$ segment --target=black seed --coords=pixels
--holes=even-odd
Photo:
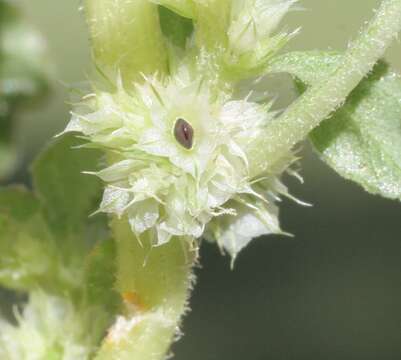
[[[179,118],[176,122],[174,130],[174,135],[176,139],[183,147],[187,149],[191,149],[193,145],[193,141],[194,131],[191,125],[185,120],[181,118]]]

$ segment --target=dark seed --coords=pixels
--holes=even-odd
[[[193,145],[193,141],[194,131],[191,125],[185,120],[181,118],[179,118],[176,122],[174,130],[174,135],[176,139],[183,147],[187,149],[191,149]]]

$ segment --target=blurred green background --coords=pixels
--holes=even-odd
[[[192,311],[184,321],[184,338],[174,346],[175,360],[238,360],[365,359],[396,360],[401,358],[401,204],[369,195],[353,184],[343,180],[318,160],[306,145],[302,164],[305,184],[301,185],[287,179],[294,195],[313,204],[313,208],[304,208],[289,202],[284,202],[281,214],[284,229],[295,234],[296,238],[273,237],[263,238],[253,242],[239,257],[234,271],[230,271],[229,258],[221,256],[217,248],[203,243],[201,265],[197,271],[198,280],[191,302]],[[45,37],[56,68],[52,69],[55,82],[53,94],[47,107],[21,114],[17,134],[21,161],[27,165],[40,148],[67,123],[69,90],[85,80],[90,69],[90,55],[85,26],[79,0],[20,0],[21,7],[30,21],[40,29]],[[302,31],[289,48],[298,50],[325,49],[344,49],[381,1],[375,0],[303,0],[303,10],[291,13],[285,22],[288,29],[302,25]],[[388,51],[387,59],[401,72],[401,46],[399,42]],[[26,165],[23,170],[16,178],[26,179]],[[288,90],[284,97],[290,98],[292,94]]]

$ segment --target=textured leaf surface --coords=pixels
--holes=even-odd
[[[114,242],[104,240],[110,236],[105,229],[106,218],[97,216],[90,219],[89,215],[100,192],[96,178],[81,174],[81,170],[91,168],[98,160],[95,151],[84,149],[70,149],[79,143],[70,137],[63,137],[52,144],[39,158],[34,168],[36,193],[28,191],[22,187],[0,188],[0,285],[27,293],[29,299],[12,323],[0,317],[0,359],[27,359],[34,358],[86,360],[91,357],[112,320],[120,302],[118,295],[113,291],[115,259]],[[86,259],[91,248],[91,255]]]
[[[331,118],[326,120],[310,134],[311,141],[323,160],[344,177],[354,181],[363,186],[369,192],[393,199],[401,199],[401,77],[390,70],[387,64],[380,62],[376,66],[373,72],[352,92],[347,101]],[[328,76],[332,70],[341,58],[341,55],[315,52],[309,53],[292,53],[277,59],[269,70],[275,72],[288,72],[305,85],[312,85]]]
[[[85,149],[73,149],[83,143],[72,136],[64,136],[61,138],[57,139],[56,143],[47,149],[35,162],[33,168],[33,174],[34,186],[46,209],[51,224],[57,232],[70,230],[74,231],[78,231],[86,221],[88,215],[95,210],[96,202],[100,194],[101,184],[99,180],[94,176],[86,175],[82,174],[83,171],[95,170],[99,162],[100,154],[98,151]]]
[[[49,225],[40,202],[34,194],[21,187],[0,188],[0,283],[8,288],[22,290],[30,290],[39,288],[54,293],[66,293],[82,286],[84,279],[84,267],[85,249],[88,242],[92,243],[104,237],[102,224],[96,223],[90,226],[83,227],[81,233],[67,234],[56,234]],[[101,277],[100,273],[110,276],[106,261],[97,271],[97,276]],[[95,272],[95,266],[88,267],[88,272]],[[115,258],[110,254],[109,264]],[[94,231],[93,227],[95,228],[101,231]],[[90,221],[86,220],[83,225]]]
[[[108,237],[105,217],[99,216],[88,218],[96,206],[96,201],[100,195],[100,185],[97,178],[79,173],[98,161],[98,153],[92,150],[71,148],[78,141],[69,136],[57,139],[39,158],[34,167],[34,183],[36,192],[32,193],[20,187],[0,189],[0,254],[1,282],[9,287],[30,289],[33,285],[46,289],[50,288],[64,291],[82,286],[84,279],[84,259],[92,245]]]
[[[29,192],[21,188],[8,188],[0,190],[0,283],[5,286],[15,289],[28,289],[43,285],[49,288],[54,287],[57,282],[55,278],[58,271],[57,267],[56,258],[57,253],[48,227],[42,215],[38,200]]]
[[[19,221],[23,221],[28,219],[40,210],[40,205],[38,201],[34,195],[22,186],[14,186],[11,187],[0,189],[0,212]]]

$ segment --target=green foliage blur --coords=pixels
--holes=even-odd
[[[46,50],[45,41],[40,36],[37,31],[24,20],[18,8],[12,3],[8,1],[0,1],[0,124],[1,128],[0,137],[0,181],[5,179],[16,169],[18,157],[17,148],[13,142],[14,136],[15,122],[21,107],[29,107],[43,97],[48,89],[48,81],[49,67],[46,58]]]

